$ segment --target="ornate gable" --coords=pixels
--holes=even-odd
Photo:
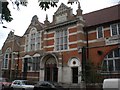
[[[29,34],[31,30],[37,29],[36,30],[38,31],[43,30],[44,26],[44,24],[38,21],[38,19],[37,15],[34,15],[32,18],[30,25],[29,25],[27,30],[26,31],[24,35],[27,34]]]
[[[70,19],[69,17],[73,15],[72,10],[71,8],[66,6],[65,4],[61,3],[61,4],[57,10],[54,14],[54,18],[53,16],[54,22],[56,24],[61,23],[66,21]]]
[[[66,5],[62,3],[55,13],[55,15],[57,15],[63,13],[69,9],[70,9],[70,8],[66,6]]]

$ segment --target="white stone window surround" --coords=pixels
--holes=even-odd
[[[115,55],[115,50],[117,50],[117,49],[116,49],[109,53],[108,54],[104,59],[103,63],[102,64],[102,68],[104,68],[103,65],[104,61],[106,61],[106,72],[109,72],[109,68],[110,70],[109,66],[110,68],[109,64],[111,60],[112,64],[112,68],[114,70],[110,72],[118,71],[116,69],[115,61],[118,60],[120,60],[120,48],[118,48],[119,55],[118,56],[117,58]],[[120,69],[120,67],[118,68]],[[109,56],[108,57],[108,55],[109,55]],[[119,70],[119,71],[120,71],[120,70]]]
[[[115,23],[110,25],[110,30],[111,36],[114,36],[112,30],[112,28],[113,30],[112,25],[116,25],[115,29],[116,27],[116,34],[114,35],[120,35],[120,21],[119,23]]]
[[[60,28],[62,29],[57,30],[55,33],[55,51],[60,51],[67,50],[68,49],[68,30],[66,29]],[[62,44],[63,48],[62,50],[60,46],[61,46]],[[65,43],[65,37],[67,41]],[[65,48],[65,46],[66,44],[67,46],[66,45],[67,48]],[[64,32],[63,33],[63,34],[60,33]],[[58,45],[58,49],[57,47]],[[58,36],[58,34],[59,34],[59,35]],[[61,35],[62,35],[62,36],[61,37]],[[59,40],[59,41],[58,42],[58,40]]]
[[[97,34],[97,39],[102,38],[104,38],[104,30],[103,26],[100,26],[96,28]],[[99,37],[99,34],[103,34],[101,35]],[[99,31],[100,29],[101,31],[102,32]]]
[[[24,71],[23,68],[24,70],[24,65],[26,57],[27,58],[31,58],[31,56],[29,55],[25,55],[22,59],[22,73]]]
[[[71,67],[79,67],[81,65],[79,59],[75,57],[72,57],[68,62],[68,66]]]
[[[30,33],[26,35],[25,45],[26,43],[25,47],[25,51],[28,51],[26,52],[37,50],[41,48],[41,32],[37,32],[37,29],[34,27],[33,27],[30,32]],[[38,41],[38,39],[39,39],[39,40]],[[39,46],[38,47],[38,45],[39,45]],[[34,46],[34,47],[33,48],[33,46]]]
[[[2,63],[2,69],[8,69],[9,67],[9,62],[11,50],[11,48],[7,48],[5,52],[4,59]],[[13,58],[12,55],[11,58]],[[6,61],[7,59],[7,63]],[[7,56],[7,57],[6,58],[6,56]]]
[[[33,27],[30,32],[30,51],[34,51],[36,48],[36,38],[37,34],[36,36],[37,30],[35,27]]]
[[[40,54],[36,54],[38,53],[34,54],[33,56],[27,55],[23,58],[23,64],[22,62],[23,65],[22,70],[23,72],[24,64],[24,60],[26,57],[27,61],[27,72],[34,72],[38,71],[36,72],[40,71],[36,69],[38,68],[34,69],[34,66],[35,64],[38,65],[40,64],[39,60]],[[38,60],[36,61],[34,63],[34,60]]]
[[[67,65],[68,63],[68,67],[70,70],[69,75],[70,73],[70,77],[69,77],[71,81],[70,81],[72,84],[72,68],[77,67],[78,67],[78,83],[82,82],[81,81],[81,69],[82,71],[81,64],[79,58],[75,57],[71,57],[68,62]],[[68,78],[68,77],[67,76],[67,78]]]
[[[9,53],[5,53],[4,60],[3,59],[3,64],[2,68],[4,69],[8,69],[9,61]]]

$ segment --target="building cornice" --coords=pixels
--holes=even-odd
[[[49,30],[57,28],[64,26],[70,25],[75,23],[75,24],[81,19],[77,18],[76,19],[67,21],[57,24],[51,25],[47,27],[43,28],[46,30]]]

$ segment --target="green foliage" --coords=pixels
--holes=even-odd
[[[39,2],[40,9],[41,8],[45,10],[45,11],[51,7],[49,6],[53,7],[57,7],[57,3],[59,2]]]
[[[46,11],[48,9],[51,7],[54,7],[52,8],[57,7],[57,2],[58,4],[59,0],[50,0],[46,2],[43,0],[38,0],[38,1],[40,8],[41,8]],[[8,3],[9,2],[2,2],[2,19],[8,21],[6,22],[10,22],[14,19],[11,17],[11,14],[9,8],[7,7]],[[16,5],[18,10],[19,10],[19,6],[20,4],[24,6],[27,6],[27,2],[28,4],[27,0],[19,0],[21,1],[17,0],[13,2],[14,1],[10,0],[13,4],[14,5],[15,4]],[[75,2],[73,1],[74,2],[71,2],[68,0],[68,4],[72,4],[71,5]],[[76,3],[78,1],[76,0],[75,0]]]
[[[69,1],[68,2],[67,4],[71,4],[71,5],[75,2],[76,2],[77,5],[78,1],[79,0],[75,0],[75,1],[71,1],[73,2]]]
[[[43,1],[45,0],[38,0],[40,8],[44,9],[45,11],[51,7],[57,7],[57,4],[59,0],[50,0],[46,2],[45,1],[47,0]],[[72,2],[68,0],[68,3],[66,4],[71,4],[72,5],[75,1],[77,4],[78,0],[72,1]]]
[[[89,60],[87,60],[85,68],[84,78],[85,78],[86,83],[97,83],[101,82],[101,77],[100,79],[101,75],[101,74],[96,71],[98,70],[97,66],[96,66]]]
[[[11,15],[10,11],[7,6],[8,4],[8,2],[2,2],[2,19],[8,21],[6,22],[10,22],[14,19],[11,17]]]

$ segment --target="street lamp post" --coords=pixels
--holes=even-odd
[[[8,29],[9,29],[13,32],[15,32],[15,30],[11,28],[9,28],[5,26],[2,27]]]
[[[14,34],[15,30],[7,27],[6,26],[2,26],[4,27],[2,28],[11,29],[9,30],[13,32],[13,37],[12,50],[12,54],[11,52],[12,56],[10,67],[10,74],[9,77],[10,75],[10,80],[12,80],[12,69],[14,57],[13,53],[14,55]]]

